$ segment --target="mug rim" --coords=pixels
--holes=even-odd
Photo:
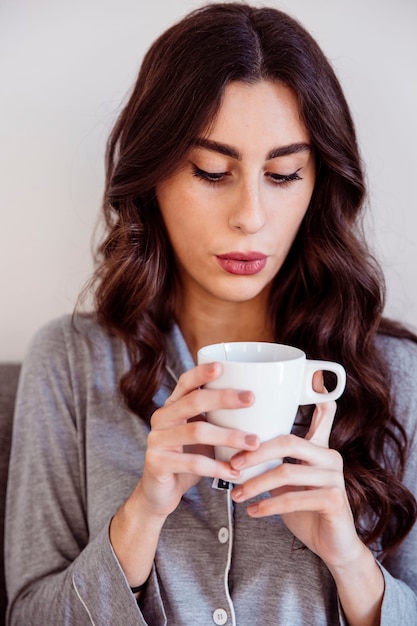
[[[239,363],[277,363],[287,361],[295,361],[301,359],[306,358],[305,352],[299,348],[288,344],[284,344],[276,342],[246,341],[237,341],[235,342],[220,342],[213,344],[209,344],[200,348],[197,352],[197,361],[201,355],[201,357],[207,359],[224,363],[230,362]],[[242,359],[236,360],[234,358],[230,359],[227,358],[227,350],[230,345],[231,349],[235,348],[240,345],[245,345],[249,347],[258,346],[261,348],[272,348],[275,350],[282,348],[288,353],[281,358],[283,359],[271,358],[259,361],[247,360]],[[224,355],[223,357],[218,355],[216,356],[210,355],[209,352],[220,348],[223,347]],[[240,356],[244,356],[241,351]]]

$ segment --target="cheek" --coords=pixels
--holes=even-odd
[[[294,200],[294,224],[300,225],[306,214],[308,210],[310,203],[314,187],[314,181],[310,181],[312,182],[304,188],[297,196]]]
[[[196,212],[190,211],[183,205],[178,204],[177,206],[170,206],[168,211],[161,208],[161,213],[167,235],[171,244],[175,256],[180,260],[190,259],[197,256],[200,249],[204,247],[204,240],[208,230],[196,214]]]
[[[199,242],[203,241],[214,234],[218,231],[221,218],[217,206],[213,201],[209,194],[196,193],[191,187],[185,189],[181,189],[177,194],[161,194],[157,195],[159,205],[162,219],[166,229],[172,241],[181,242],[185,241],[187,245],[193,246]]]
[[[310,190],[303,190],[293,196],[293,197],[286,207],[284,222],[285,227],[287,231],[297,231],[303,220],[307,212],[311,197]]]

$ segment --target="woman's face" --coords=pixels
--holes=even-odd
[[[156,187],[158,203],[175,256],[183,297],[210,304],[247,301],[265,293],[284,262],[308,207],[315,180],[315,166],[309,136],[299,117],[297,100],[291,89],[279,83],[263,81],[250,85],[235,81],[227,86],[218,115],[209,133],[199,137],[176,173]]]

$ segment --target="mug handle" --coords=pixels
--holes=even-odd
[[[346,382],[346,372],[342,365],[331,361],[324,361],[307,359],[305,363],[305,369],[303,386],[301,392],[300,405],[313,404],[336,400],[341,396],[345,388]],[[327,393],[314,391],[313,386],[313,374],[318,371],[328,371],[337,375],[337,383],[335,389]]]

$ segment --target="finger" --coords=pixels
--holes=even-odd
[[[278,437],[263,443],[255,451],[242,451],[233,456],[230,461],[231,465],[236,469],[245,469],[267,461],[280,460],[289,457],[297,460],[311,466],[319,466],[323,468],[331,468],[334,462],[331,454],[328,454],[330,448],[326,448],[314,445],[310,441],[292,434]]]
[[[201,444],[212,446],[216,445],[229,447],[238,450],[252,450],[259,446],[259,438],[253,434],[249,434],[239,430],[220,427],[211,424],[204,421],[194,421],[185,423],[170,429],[156,430],[152,430],[148,436],[148,448],[176,449],[181,446],[187,446]]]
[[[252,392],[227,389],[194,389],[186,395],[177,399],[178,400],[170,404],[166,404],[155,412],[151,419],[151,423],[152,429],[167,429],[191,419],[203,413],[220,409],[227,409],[242,408],[252,405],[254,397]]]
[[[312,443],[322,447],[329,447],[330,436],[333,425],[337,407],[336,401],[331,401],[329,402],[324,402],[316,405],[312,418],[309,430],[305,438]]]
[[[310,467],[306,465],[289,463],[284,463],[275,468],[249,480],[235,488],[232,492],[233,499],[237,502],[242,502],[249,499],[266,492],[271,492],[275,495],[281,489],[286,488],[285,491],[292,490],[299,488],[308,489],[321,489],[336,486],[341,489],[344,489],[343,470],[340,455],[331,449],[330,454],[333,455],[331,466],[331,469],[319,467]]]
[[[314,391],[318,393],[325,393],[326,391],[324,385],[323,372],[321,371],[316,371],[313,376],[313,378],[312,382]]]
[[[148,450],[146,456],[146,463],[147,471],[149,471],[161,481],[165,480],[174,474],[190,474],[202,477],[220,478],[226,481],[232,481],[236,479],[240,476],[240,472],[231,468],[229,464],[203,455],[195,454],[181,454],[176,452]]]
[[[179,378],[176,386],[172,393],[165,402],[165,405],[172,404],[192,391],[217,378],[222,373],[222,367],[220,363],[215,362],[211,363],[199,365],[183,373]]]
[[[336,507],[343,515],[350,512],[346,496],[343,491],[336,486],[320,489],[304,490],[286,491],[277,496],[263,500],[251,505],[246,510],[251,517],[263,517],[275,514],[284,515],[289,513],[314,511],[318,513],[325,514],[329,511],[334,511]]]
[[[318,403],[315,408],[309,430],[305,438],[316,445],[323,447],[329,447],[329,441],[337,407],[336,401],[331,401],[327,402]],[[313,387],[316,392],[323,393],[328,393],[324,385],[322,372],[315,372],[313,379]]]

